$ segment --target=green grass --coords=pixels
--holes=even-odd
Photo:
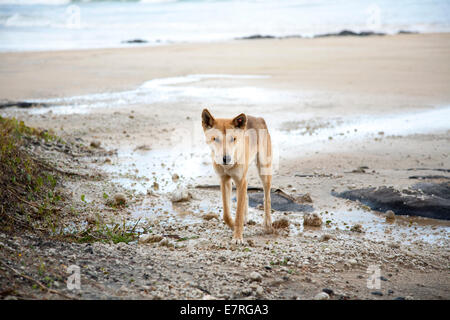
[[[5,118],[0,116],[0,190],[0,216],[3,222],[0,227],[6,231],[19,231],[25,228],[33,229],[35,221],[45,225],[54,226],[57,220],[58,204],[62,197],[56,190],[59,178],[52,170],[51,166],[30,151],[31,142],[39,142],[60,141],[60,139],[50,132],[29,127],[14,118]]]
[[[132,226],[122,223],[112,223],[108,224],[97,222],[94,226],[82,227],[77,227],[75,231],[65,232],[65,227],[62,221],[62,214],[63,196],[56,190],[63,175],[32,151],[32,144],[52,143],[66,143],[51,132],[26,126],[23,121],[19,121],[13,118],[5,118],[0,116],[0,217],[1,221],[0,230],[13,233],[18,233],[28,230],[49,235],[64,240],[84,243],[97,241],[118,243],[123,242],[128,243],[137,239],[139,235],[135,228],[139,222]],[[69,215],[80,215],[72,204],[68,204]],[[81,200],[85,206],[90,205],[83,193]],[[109,196],[103,192],[103,198],[110,201]]]
[[[180,242],[194,239],[198,239],[200,237],[198,236],[192,236],[190,237],[183,237],[176,240],[176,242]]]
[[[122,242],[127,243],[134,241],[138,239],[140,233],[136,231],[136,228],[140,220],[139,220],[132,226],[127,225],[125,219],[120,225],[119,223],[107,224],[97,222],[95,226],[92,226],[80,231],[76,231],[69,234],[64,235],[64,238],[72,240],[79,243],[83,243],[102,242],[107,243],[112,242],[115,244]]]

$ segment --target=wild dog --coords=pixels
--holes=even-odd
[[[223,207],[223,220],[233,231],[232,241],[237,244],[243,244],[243,229],[248,215],[247,174],[250,165],[255,159],[259,175],[263,185],[264,195],[264,227],[267,232],[272,232],[271,207],[271,200],[270,195],[272,175],[272,152],[271,141],[267,126],[263,118],[241,114],[232,119],[215,119],[208,110],[204,109],[202,113],[202,124],[207,144],[210,146],[213,163],[213,167],[220,179]],[[234,222],[230,214],[230,206],[232,186],[231,179],[235,183],[237,195],[237,208]]]

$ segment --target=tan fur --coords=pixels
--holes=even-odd
[[[272,176],[272,152],[270,136],[264,119],[242,114],[232,119],[216,119],[204,108],[202,115],[202,124],[205,134],[207,143],[212,149],[213,166],[220,179],[224,214],[223,219],[228,226],[233,229],[233,242],[238,243],[243,243],[243,226],[247,219],[248,209],[247,182],[247,174],[250,163],[255,160],[259,175],[263,185],[264,193],[264,226],[267,232],[272,232],[270,188]],[[230,211],[231,189],[232,191],[231,180],[235,182],[237,194],[237,208],[234,222],[231,216]],[[228,160],[232,161],[228,165],[224,162]]]

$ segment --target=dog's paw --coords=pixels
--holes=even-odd
[[[233,220],[228,220],[224,219],[226,220],[224,221],[227,226],[232,230],[234,230],[234,224]]]
[[[274,233],[275,231],[275,230],[271,224],[264,224],[264,229],[265,233],[270,234]]]
[[[232,244],[241,245],[245,244],[244,243],[243,238],[242,236],[238,237],[239,236],[233,236],[232,240]]]

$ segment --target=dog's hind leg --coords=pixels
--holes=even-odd
[[[248,221],[248,194],[246,194],[246,197],[244,201],[245,203],[244,218],[244,224],[246,225]]]
[[[272,153],[270,136],[267,134],[259,147],[257,158],[257,162],[256,162],[259,175],[263,185],[264,193],[264,210],[265,214],[264,219],[264,226],[265,230],[269,233],[273,231],[272,225],[271,212],[271,192],[272,170]]]
[[[267,233],[268,232],[273,232],[272,228],[271,209],[271,194],[270,196],[271,188],[271,182],[272,176],[270,175],[260,175],[261,180],[263,185],[264,193],[264,210],[265,214],[264,219],[264,227]]]
[[[232,229],[234,228],[234,223],[230,213],[231,195],[232,188],[230,176],[225,175],[221,177],[221,187],[223,206],[223,218],[225,223]]]

